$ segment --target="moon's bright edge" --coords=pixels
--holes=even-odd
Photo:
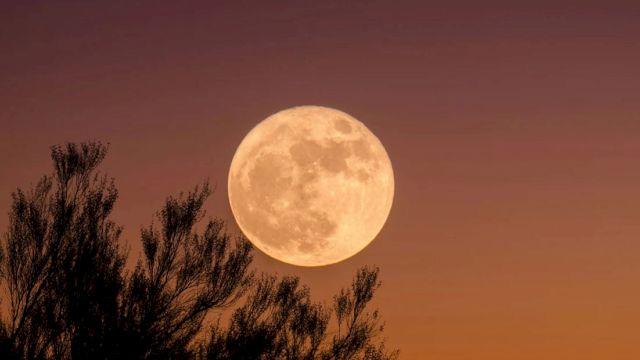
[[[390,159],[378,138],[359,121],[344,112],[321,106],[300,106],[281,111],[262,121],[249,132],[238,147],[231,164],[228,180],[228,192],[231,209],[241,230],[254,245],[267,254],[283,262],[303,266],[320,266],[339,262],[356,254],[368,245],[381,230],[390,212],[394,193],[394,178]]]

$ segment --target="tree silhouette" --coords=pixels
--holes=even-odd
[[[300,285],[298,277],[285,277],[278,282],[275,276],[263,275],[253,288],[247,302],[233,313],[230,325],[226,330],[214,325],[210,340],[201,350],[200,357],[208,359],[383,359],[392,359],[397,357],[397,352],[387,353],[383,342],[376,342],[378,333],[382,331],[377,311],[365,314],[365,309],[380,284],[377,278],[379,270],[365,267],[358,271],[350,289],[344,289],[334,297],[333,309],[329,309],[322,304],[311,302],[309,288]],[[337,328],[331,337],[327,329],[333,313]]]
[[[85,144],[81,146],[70,144],[65,147],[52,147],[52,157],[55,170],[53,176],[44,176],[28,194],[18,189],[12,196],[13,202],[9,217],[9,228],[5,238],[5,258],[2,274],[8,291],[10,306],[6,335],[14,351],[22,358],[30,359],[84,357],[103,352],[103,348],[110,346],[107,332],[116,327],[118,298],[123,282],[122,276],[124,257],[119,251],[117,243],[121,230],[108,218],[118,194],[112,182],[94,171],[106,154],[106,148],[98,144]]]
[[[223,233],[223,223],[218,220],[209,221],[203,234],[194,233],[193,227],[202,215],[201,208],[210,191],[206,184],[202,189],[191,192],[185,197],[169,198],[159,216],[163,228],[159,232],[152,226],[142,231],[142,240],[144,252],[144,261],[140,261],[129,281],[123,296],[122,316],[128,339],[128,353],[136,358],[170,358],[178,355],[185,357],[189,355],[188,347],[201,328],[203,320],[210,310],[225,307],[235,302],[251,284],[252,274],[248,273],[248,267],[252,259],[250,243],[243,239],[237,240],[235,246],[231,249],[229,235]]]
[[[107,152],[107,147],[97,142],[52,147],[53,175],[43,177],[28,192],[18,189],[13,193],[8,228],[0,248],[0,275],[5,289],[7,313],[0,322],[0,359],[391,359],[397,357],[397,351],[386,352],[381,334],[382,328],[377,311],[366,313],[366,307],[379,286],[378,269],[361,268],[350,286],[334,297],[333,306],[312,302],[309,289],[301,285],[298,277],[279,278],[266,274],[257,275],[249,268],[252,260],[250,243],[240,235],[234,239],[224,231],[224,223],[216,219],[208,220],[200,233],[195,226],[205,217],[202,207],[210,192],[207,184],[175,197],[169,197],[158,214],[159,227],[152,225],[141,230],[141,241],[144,254],[133,271],[126,271],[125,264],[128,255],[119,246],[121,228],[109,218],[118,195],[113,180],[96,171]],[[208,328],[204,325],[215,311],[234,307],[228,325],[222,327],[220,319]]]

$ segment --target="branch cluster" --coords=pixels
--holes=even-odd
[[[309,290],[295,277],[277,277],[265,274],[258,276],[249,268],[252,261],[251,244],[242,237],[234,239],[224,231],[224,222],[214,219],[208,220],[202,231],[197,231],[197,225],[204,216],[202,207],[210,192],[208,184],[176,197],[169,197],[157,215],[159,226],[150,225],[140,231],[143,255],[131,273],[125,270],[127,255],[119,246],[121,230],[110,218],[118,194],[113,181],[100,173],[96,169],[107,154],[107,147],[99,143],[83,143],[52,147],[54,174],[43,177],[28,193],[19,189],[13,193],[8,228],[0,248],[0,278],[5,289],[8,311],[0,322],[0,359],[389,359],[397,357],[397,352],[387,352],[379,335],[383,331],[377,311],[370,313],[365,310],[379,285],[377,268],[359,270],[351,286],[336,295],[332,306],[312,302]],[[214,326],[204,328],[210,315],[233,306],[229,324],[223,327],[218,319]]]

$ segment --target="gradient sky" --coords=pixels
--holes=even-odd
[[[280,263],[256,251],[255,266],[265,271],[300,275],[317,299],[327,299],[349,281],[357,268],[368,263],[380,266],[383,285],[375,301],[386,321],[388,344],[400,348],[404,359],[470,360],[596,359],[637,360],[640,354],[640,4],[629,1],[625,5],[548,2],[510,5],[473,1],[445,5],[395,1],[216,1],[196,2],[2,1],[0,8],[0,214],[0,229],[6,229],[10,192],[18,186],[26,187],[50,169],[48,146],[68,141],[101,140],[112,145],[103,169],[116,178],[121,196],[113,217],[125,227],[124,239],[133,256],[139,256],[138,232],[169,195],[188,189],[208,178],[218,188],[207,204],[208,214],[229,220],[229,230],[236,231],[226,195],[227,171],[236,146],[256,123],[278,110],[305,103],[339,108],[361,120],[381,139],[393,163],[396,179],[395,201],[388,222],[376,240],[357,256],[327,268],[300,268]]]

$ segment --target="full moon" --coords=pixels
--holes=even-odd
[[[364,124],[348,114],[335,109],[317,106],[300,106],[281,111],[263,120],[248,133],[239,146],[231,162],[228,180],[228,195],[233,214],[241,230],[255,246],[275,259],[298,266],[319,266],[337,263],[354,255],[366,247],[380,232],[390,212],[394,194],[394,177],[390,160],[381,142]]]

